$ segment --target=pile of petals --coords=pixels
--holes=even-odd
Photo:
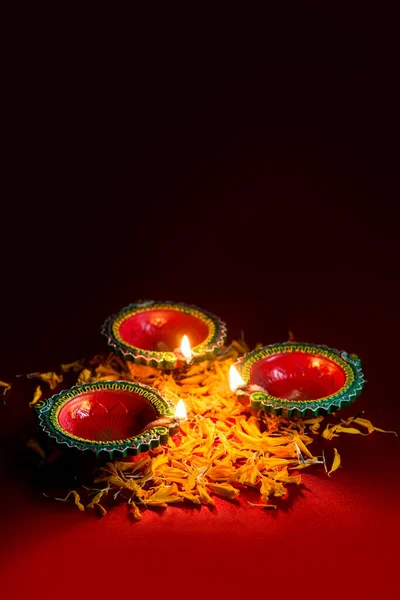
[[[104,514],[112,501],[126,500],[135,519],[142,519],[143,509],[150,507],[166,507],[171,504],[213,505],[215,495],[232,502],[251,489],[257,500],[248,504],[263,509],[276,509],[276,499],[286,500],[289,486],[301,484],[302,470],[313,467],[324,468],[328,476],[340,467],[340,454],[334,447],[328,466],[324,456],[315,456],[309,448],[318,435],[330,441],[341,433],[367,435],[378,430],[367,419],[356,417],[324,426],[322,416],[306,419],[287,418],[254,411],[245,400],[241,401],[229,390],[228,379],[229,367],[243,354],[250,351],[244,341],[235,341],[213,360],[201,362],[181,371],[163,371],[122,361],[114,355],[94,357],[87,369],[81,361],[62,366],[62,372],[72,371],[77,373],[77,383],[124,379],[144,383],[156,388],[175,403],[182,398],[188,411],[188,419],[181,424],[179,433],[162,446],[132,459],[109,462],[96,471],[92,485],[83,491],[71,490],[63,500],[73,498],[79,509],[94,508]],[[51,386],[58,381],[56,374],[37,377]],[[37,386],[32,404],[42,396],[42,389]],[[88,497],[86,503],[80,498],[84,495]]]

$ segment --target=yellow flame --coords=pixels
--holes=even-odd
[[[181,352],[185,359],[189,362],[192,360],[192,355],[191,346],[187,335],[184,335],[182,339],[181,345],[180,348]]]
[[[175,410],[174,417],[180,420],[184,420],[187,419],[187,413],[186,408],[184,402],[180,399],[177,404]]]
[[[234,365],[231,365],[229,373],[229,382],[230,388],[232,392],[235,392],[240,388],[245,386],[245,382],[237,370]]]

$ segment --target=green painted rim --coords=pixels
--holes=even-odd
[[[124,359],[135,363],[162,369],[174,369],[180,367],[182,361],[172,352],[145,350],[129,344],[124,341],[119,334],[119,325],[128,318],[141,312],[159,309],[175,310],[195,317],[207,325],[208,335],[205,341],[198,345],[193,347],[194,362],[210,359],[222,349],[227,333],[226,325],[216,316],[193,305],[188,305],[183,303],[147,301],[139,301],[124,308],[117,314],[108,318],[103,325],[101,333],[107,337],[109,346],[113,347],[113,351]]]
[[[39,422],[43,430],[60,444],[64,444],[71,448],[75,448],[81,451],[91,451],[98,455],[112,458],[123,457],[127,455],[135,455],[153,449],[167,441],[169,436],[169,428],[157,426],[141,434],[127,438],[109,441],[105,440],[99,441],[87,440],[73,435],[62,428],[58,421],[58,414],[61,408],[70,400],[80,395],[91,391],[112,390],[122,390],[138,393],[147,399],[155,408],[158,416],[174,416],[174,404],[156,390],[147,385],[125,381],[102,381],[75,386],[36,403],[34,407],[38,414]]]
[[[361,366],[361,361],[357,355],[329,348],[327,346],[302,343],[288,342],[266,346],[247,354],[238,361],[237,367],[247,385],[250,381],[251,368],[258,361],[269,356],[283,353],[302,352],[330,359],[337,364],[344,370],[346,377],[345,383],[340,390],[333,394],[316,400],[287,400],[259,391],[254,392],[250,394],[250,401],[252,408],[279,415],[304,417],[321,415],[336,411],[349,405],[361,394],[365,381]]]

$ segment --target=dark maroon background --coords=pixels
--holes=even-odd
[[[353,411],[365,410],[377,425],[398,430],[398,222],[396,215],[397,70],[394,63],[390,16],[346,4],[322,8],[313,3],[268,14],[207,11],[203,8],[135,7],[128,11],[110,4],[37,3],[3,2],[0,33],[7,104],[1,232],[1,380],[21,372],[57,368],[58,364],[105,349],[99,331],[103,318],[138,298],[172,299],[194,303],[222,316],[233,338],[243,329],[250,344],[283,341],[291,328],[297,339],[356,351],[362,358],[369,385]],[[315,594],[314,575],[319,590],[367,591],[379,583],[386,592],[395,589],[396,532],[399,528],[398,441],[393,437],[339,439],[344,466],[331,481],[310,475],[305,493],[277,516],[218,505],[218,515],[170,510],[162,518],[152,514],[134,528],[121,510],[100,521],[34,495],[15,465],[27,437],[34,434],[35,423],[26,406],[27,398],[17,388],[0,410],[4,474],[2,479],[4,574],[6,587],[24,573],[23,587],[32,599],[71,593],[80,574],[102,566],[92,591],[115,592],[120,581],[154,594],[154,571],[163,595],[266,593],[291,584]],[[183,559],[183,575],[177,577],[175,561]],[[89,591],[92,574],[81,589]],[[125,575],[115,575],[117,562]]]

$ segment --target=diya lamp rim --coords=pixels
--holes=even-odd
[[[365,380],[361,365],[361,360],[357,355],[319,344],[313,344],[302,342],[289,341],[264,346],[256,350],[251,351],[240,357],[234,365],[245,383],[235,390],[236,395],[248,395],[251,404],[254,409],[277,414],[284,414],[288,416],[298,416],[302,417],[310,413],[314,415],[329,413],[333,410],[338,410],[352,403],[361,393],[365,384]],[[327,396],[311,400],[288,400],[274,396],[259,386],[250,385],[250,370],[258,360],[253,360],[248,367],[248,363],[253,358],[261,355],[259,361],[274,355],[285,354],[289,352],[301,352],[330,359],[334,362],[343,370],[346,377],[345,382],[340,389]],[[260,388],[254,391],[254,387]]]
[[[116,390],[131,391],[136,394],[138,389],[148,392],[157,400],[165,404],[163,413],[158,402],[156,406],[147,395],[143,397],[151,403],[158,417],[174,417],[174,403],[156,389],[146,384],[119,379],[121,380],[105,380],[97,382],[85,383],[73,386],[38,402],[33,407],[38,415],[39,425],[46,434],[55,439],[57,443],[66,445],[71,448],[75,448],[81,451],[91,451],[98,455],[105,452],[111,457],[115,455],[122,456],[129,454],[136,454],[153,449],[166,442],[169,436],[169,428],[162,426],[156,426],[150,429],[145,429],[136,435],[122,438],[117,440],[96,440],[83,438],[74,435],[65,430],[58,421],[58,416],[62,408],[72,400],[91,391]]]
[[[139,364],[170,370],[184,367],[189,363],[184,361],[173,351],[146,350],[133,345],[123,340],[118,331],[114,328],[131,316],[154,309],[172,310],[189,314],[205,324],[208,331],[208,336],[204,341],[191,348],[193,356],[192,363],[211,358],[222,348],[227,336],[227,327],[225,322],[219,317],[214,314],[195,305],[182,302],[164,301],[149,301],[134,302],[124,307],[118,312],[107,318],[103,324],[101,331],[107,338],[109,346],[124,359]]]

